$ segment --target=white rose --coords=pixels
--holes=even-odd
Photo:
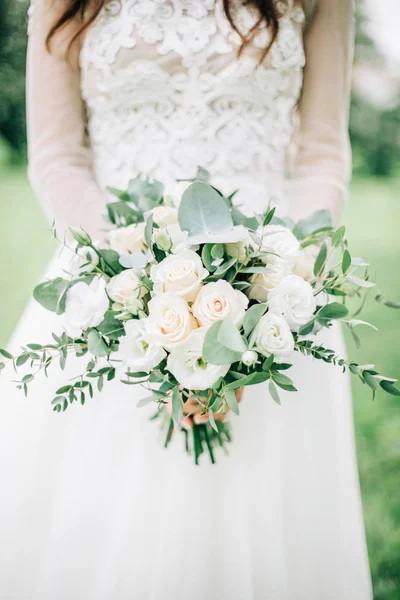
[[[153,212],[153,218],[154,222],[161,228],[166,227],[170,225],[176,224],[178,221],[178,210],[173,207],[161,205],[153,209],[152,214]]]
[[[194,301],[202,285],[202,281],[207,277],[209,273],[204,267],[200,256],[195,252],[191,250],[184,250],[176,254],[174,254],[167,257],[158,264],[151,266],[150,277],[154,284],[153,290],[155,294],[172,293],[183,298],[188,302]]]
[[[278,314],[282,314],[292,331],[297,331],[310,320],[316,308],[316,299],[311,285],[299,276],[292,274],[284,278],[268,295],[268,301],[269,309]]]
[[[165,192],[164,198],[164,202],[170,204],[176,208],[179,208],[180,203],[183,195],[186,190],[193,182],[191,181],[179,181],[168,187]]]
[[[193,306],[193,313],[201,326],[210,326],[218,320],[222,320],[229,316],[237,327],[242,324],[248,304],[248,298],[241,292],[235,289],[227,282],[223,280],[219,281],[207,284],[201,289]]]
[[[140,281],[135,272],[134,269],[128,269],[111,278],[111,279],[107,285],[107,292],[110,298],[115,302],[124,305],[126,301],[139,298],[142,292]]]
[[[166,352],[160,347],[148,343],[145,333],[145,325],[144,320],[130,320],[124,323],[125,335],[119,338],[119,348],[117,358],[123,359],[124,364],[134,372],[151,372],[165,358]]]
[[[96,327],[103,321],[104,315],[109,307],[109,300],[105,291],[106,283],[101,277],[95,277],[90,284],[79,282],[72,286],[67,294],[65,311],[62,316],[63,325],[68,335],[73,338],[77,338],[81,336],[83,331],[91,327]]]
[[[109,232],[107,238],[110,248],[123,255],[126,254],[135,254],[146,251],[144,233],[145,225],[143,222],[138,224],[133,224],[128,226],[115,229]]]
[[[252,335],[251,344],[262,354],[267,357],[273,354],[275,358],[278,362],[287,359],[294,350],[294,339],[291,331],[285,319],[271,312],[269,312],[261,318]]]
[[[192,331],[198,327],[197,323],[190,311],[187,302],[180,297],[172,294],[163,294],[153,297],[148,304],[149,316],[145,321],[147,336],[150,342],[167,349],[171,349],[185,340]]]
[[[228,372],[230,365],[213,365],[209,363],[205,363],[202,358],[203,346],[206,332],[206,328],[198,328],[190,334],[185,341],[172,351],[167,360],[167,368],[174,376],[183,387],[192,390],[204,390],[211,387],[222,377]]]
[[[296,259],[295,265],[293,270],[295,274],[301,277],[307,281],[312,281],[315,277],[313,272],[315,261],[319,252],[319,248],[315,245],[311,245],[300,251]]]
[[[285,261],[280,260],[268,265],[268,272],[253,274],[250,279],[251,285],[247,292],[249,298],[262,302],[266,302],[270,291],[276,287],[282,280],[286,276],[290,274],[290,266]]]
[[[257,232],[262,238],[261,246],[261,250],[273,252],[279,256],[269,255],[264,258],[267,263],[275,262],[281,259],[288,263],[292,267],[296,260],[300,247],[298,240],[290,230],[289,228],[279,225],[267,225],[258,229]]]
[[[172,244],[172,252],[176,254],[183,250],[190,248],[196,251],[200,246],[192,245],[189,246],[186,242],[188,236],[188,232],[181,230],[179,224],[172,224],[165,228],[165,230],[171,240]]]

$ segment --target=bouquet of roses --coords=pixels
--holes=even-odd
[[[86,357],[84,372],[57,390],[51,403],[55,412],[65,411],[74,401],[84,404],[96,385],[101,392],[105,382],[118,378],[123,384],[144,386],[149,395],[139,400],[138,407],[154,401],[166,432],[166,447],[177,427],[186,434],[186,449],[193,450],[196,464],[205,449],[214,463],[214,447],[225,447],[232,437],[224,417],[228,411],[239,414],[238,397],[240,388],[268,381],[270,396],[279,404],[279,389],[296,392],[295,384],[288,375],[294,351],[336,365],[357,376],[374,392],[380,387],[390,394],[400,395],[393,379],[380,375],[372,365],[361,366],[342,357],[314,340],[318,331],[339,320],[349,327],[358,345],[356,329],[360,326],[373,326],[356,318],[375,285],[369,278],[367,262],[350,256],[344,227],[332,228],[328,211],[322,210],[297,224],[275,217],[273,208],[252,217],[245,216],[232,202],[234,194],[227,197],[208,183],[208,174],[200,168],[195,180],[178,182],[172,195],[165,194],[161,183],[142,176],[132,180],[127,191],[110,189],[116,199],[107,205],[109,220],[113,226],[104,247],[94,242],[85,231],[72,228],[64,243],[73,258],[65,276],[41,283],[34,290],[34,298],[47,309],[60,315],[60,333],[54,333],[50,344],[28,343],[17,357],[2,349],[0,369],[11,361],[15,368],[31,366],[18,385],[27,395],[30,383],[42,369],[46,373],[56,359],[63,370],[69,356]],[[360,305],[351,319],[346,303],[349,298],[360,299]],[[393,307],[398,307],[375,292],[375,299]]]

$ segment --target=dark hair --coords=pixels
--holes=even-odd
[[[258,15],[257,21],[250,31],[241,33],[235,23],[235,0],[217,0],[222,2],[226,16],[232,27],[240,36],[242,40],[242,44],[239,50],[239,54],[252,41],[262,25],[269,27],[271,31],[271,40],[261,56],[261,60],[264,59],[275,40],[279,29],[279,19],[280,15],[277,5],[277,0],[243,0],[244,4],[255,10]],[[72,37],[69,43],[69,50],[85,29],[93,23],[108,0],[64,0],[65,4],[63,9],[60,13],[60,15],[52,26],[47,37],[47,45],[50,49],[50,43],[55,34],[77,18],[80,22],[80,25]],[[281,0],[278,4],[283,4]]]

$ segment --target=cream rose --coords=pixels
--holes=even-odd
[[[208,327],[217,321],[222,320],[229,316],[238,327],[242,324],[249,300],[243,293],[235,289],[227,282],[223,280],[207,284],[201,289],[193,306],[193,313],[200,325]]]
[[[139,298],[142,294],[142,289],[139,278],[137,276],[134,269],[128,269],[111,278],[111,279],[107,285],[107,292],[109,296],[113,301],[123,305],[130,300]]]
[[[268,265],[268,271],[264,273],[259,273],[255,274],[250,278],[251,286],[247,292],[249,298],[262,302],[266,302],[270,291],[276,287],[282,280],[286,276],[290,274],[290,266],[285,262],[280,260]]]
[[[310,282],[315,278],[313,270],[314,270],[314,266],[319,250],[318,246],[311,245],[300,251],[296,259],[293,271],[295,274]]]
[[[183,298],[188,302],[194,301],[202,285],[202,281],[207,277],[209,273],[204,267],[200,256],[193,251],[188,249],[167,257],[158,264],[151,266],[150,276],[154,284],[153,290],[155,294],[172,293]]]
[[[206,332],[206,328],[198,328],[189,335],[184,342],[174,349],[168,357],[167,364],[167,368],[174,376],[183,387],[192,390],[204,390],[211,387],[222,377],[228,372],[230,365],[214,365],[204,362],[202,358],[203,346]]]
[[[146,251],[144,233],[145,225],[143,222],[138,224],[133,224],[128,226],[115,229],[109,232],[107,238],[110,248],[123,255],[126,254],[135,254]]]
[[[284,278],[268,295],[268,301],[269,309],[277,314],[281,314],[285,319],[292,331],[297,331],[310,320],[316,308],[316,300],[312,286],[299,276],[293,274]]]
[[[158,346],[148,343],[146,337],[145,320],[138,320],[134,319],[124,323],[125,335],[119,338],[119,348],[117,358],[121,359],[127,367],[128,367],[134,372],[149,372],[159,365],[161,361],[165,358],[166,352]]]
[[[298,240],[290,230],[289,228],[279,225],[266,225],[268,226],[258,228],[257,233],[262,237],[261,245],[261,249],[265,251],[271,251],[279,256],[269,255],[264,260],[269,263],[274,262],[280,259],[286,262],[289,266],[293,267],[297,257],[300,247]]]
[[[175,224],[178,222],[178,210],[174,207],[167,206],[161,205],[153,209],[152,213],[154,222],[161,228],[167,227],[167,226]]]
[[[105,289],[105,281],[100,277],[95,277],[90,284],[79,282],[75,284],[69,289],[66,299],[66,308],[61,318],[64,328],[69,336],[76,339],[82,335],[82,332],[90,327],[96,327],[102,322],[105,314],[109,307],[109,301]]]
[[[247,248],[251,248],[254,247],[254,243],[250,236],[247,240],[235,243],[229,243],[225,244],[225,250],[228,256],[236,258],[241,262],[246,261],[247,252]]]
[[[268,358],[272,353],[278,362],[289,358],[294,349],[294,339],[291,331],[285,319],[273,313],[267,312],[260,320],[252,334],[251,343],[256,350]]]
[[[179,181],[168,187],[165,192],[164,199],[165,202],[178,209],[183,195],[186,190],[193,182],[191,181]]]
[[[190,311],[187,302],[180,297],[172,294],[161,294],[152,298],[148,304],[149,316],[145,321],[147,336],[148,340],[158,346],[167,348],[169,350],[173,348],[186,339],[191,332],[198,327],[197,323]]]

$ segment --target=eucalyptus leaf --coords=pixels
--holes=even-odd
[[[244,334],[247,338],[256,326],[261,318],[267,310],[267,304],[255,304],[246,311],[243,323]]]
[[[323,209],[315,212],[306,219],[299,221],[295,226],[293,232],[296,237],[301,240],[311,235],[317,231],[324,228],[328,228],[332,227],[332,219],[330,211],[325,209]]]
[[[44,308],[57,314],[62,314],[65,310],[67,293],[71,285],[71,282],[61,278],[58,278],[42,283],[35,287],[33,294],[35,300],[39,302]]]
[[[373,282],[366,281],[358,277],[351,275],[347,275],[347,280],[351,283],[360,287],[368,289],[376,286],[377,285]]]
[[[336,302],[328,304],[323,307],[318,311],[317,316],[318,319],[330,320],[333,319],[340,319],[346,317],[348,314],[348,310],[346,306]]]
[[[88,349],[91,354],[97,357],[103,357],[107,356],[109,351],[108,347],[104,341],[102,335],[98,331],[94,330],[89,331],[87,338],[88,342]]]
[[[247,344],[230,317],[228,315],[222,322],[217,335],[217,341],[223,346],[228,349],[238,353],[244,353],[247,349]]]
[[[225,393],[225,398],[229,407],[234,414],[239,415],[239,407],[235,392],[233,390],[227,389]]]
[[[175,387],[172,393],[172,417],[176,425],[179,425],[183,415],[183,404],[180,392],[179,387]]]
[[[281,403],[279,393],[276,386],[272,380],[270,380],[269,385],[269,391],[272,398],[279,406]]]
[[[320,275],[321,271],[322,271],[326,261],[328,252],[326,243],[324,242],[321,247],[318,254],[314,264],[313,272],[315,276],[316,276]]]
[[[219,342],[218,339],[219,332],[222,325],[223,321],[218,321],[209,328],[206,334],[203,349],[203,359],[208,363],[218,365],[229,365],[240,360],[241,358],[242,352],[237,352],[229,349]]]
[[[125,330],[123,325],[121,321],[116,319],[115,317],[117,313],[113,311],[107,311],[104,316],[103,320],[99,326],[97,326],[97,330],[102,334],[113,340],[117,340],[121,336],[125,335]]]

